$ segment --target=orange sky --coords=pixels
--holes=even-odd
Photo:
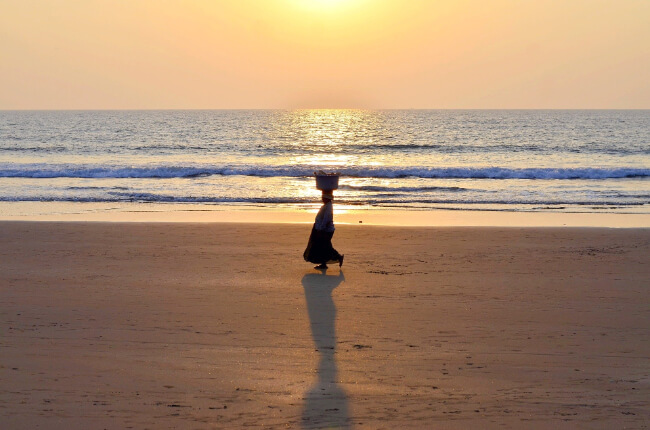
[[[311,108],[650,108],[650,0],[193,0],[2,0],[0,19],[0,109]]]

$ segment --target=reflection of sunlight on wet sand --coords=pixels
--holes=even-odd
[[[146,212],[136,203],[82,203],[60,202],[10,202],[4,204],[4,210],[0,215],[1,220],[29,221],[172,222],[186,222],[281,223],[312,224],[321,203],[316,201],[305,207],[280,209],[256,206],[164,204],[149,204]],[[340,205],[338,213],[335,206],[335,225],[350,224],[397,226],[462,226],[557,227],[561,226],[578,227],[601,227],[648,228],[650,225],[647,214],[548,213],[439,210],[389,210],[362,206]]]
[[[363,206],[347,205],[334,205],[333,211],[335,215],[344,215],[360,209],[365,208]],[[314,204],[310,204],[306,211],[310,213],[317,213],[323,203],[316,203]],[[336,222],[336,218],[334,221]]]

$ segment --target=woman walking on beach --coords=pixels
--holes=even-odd
[[[316,217],[312,230],[307,247],[303,255],[305,261],[318,264],[315,269],[327,269],[327,262],[338,262],[340,268],[343,263],[344,255],[338,253],[333,247],[331,242],[335,229],[333,221],[333,195],[332,191],[322,191],[322,198],[323,204]]]

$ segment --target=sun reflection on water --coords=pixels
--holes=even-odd
[[[282,136],[286,143],[296,150],[290,158],[282,161],[292,165],[298,165],[320,167],[326,167],[333,171],[346,166],[362,165],[371,166],[380,166],[380,162],[367,160],[362,153],[350,154],[347,147],[351,145],[367,147],[377,143],[384,126],[384,121],[382,112],[351,109],[308,109],[284,112],[280,122],[281,126],[275,131]],[[300,183],[295,189],[299,197],[313,198],[315,203],[311,211],[317,211],[320,204],[320,192],[316,190],[314,182]],[[335,195],[344,196],[350,193],[348,189],[336,190]],[[335,204],[335,213],[339,214],[344,213],[348,210]],[[355,183],[354,178],[341,178],[342,183]],[[300,153],[300,147],[309,148],[305,153]]]
[[[283,132],[300,139],[295,140],[295,145],[313,145],[311,149],[336,150],[340,145],[353,144],[371,144],[375,142],[384,123],[382,112],[351,109],[314,109],[312,110],[295,110],[286,112],[287,117],[283,122]]]

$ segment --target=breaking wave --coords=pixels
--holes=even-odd
[[[492,167],[392,167],[352,166],[343,168],[328,166],[299,166],[289,165],[271,166],[249,165],[199,166],[104,166],[32,164],[0,165],[0,177],[29,178],[185,178],[220,175],[226,176],[237,175],[263,177],[310,177],[314,170],[337,170],[344,176],[364,178],[400,178],[413,177],[417,178],[462,179],[513,179],[546,180],[640,178],[650,176],[650,169],[630,167],[616,168],[514,168]]]

